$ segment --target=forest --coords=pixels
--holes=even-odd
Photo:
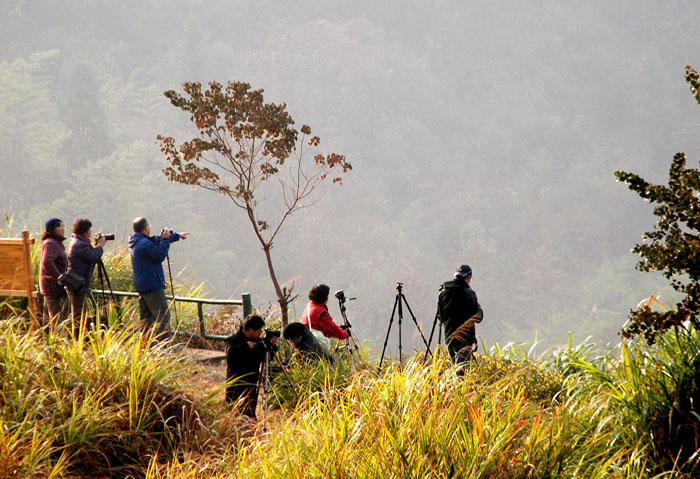
[[[300,295],[290,308],[292,317],[300,315],[308,289],[319,282],[358,298],[347,306],[359,338],[378,348],[389,322],[397,282],[403,282],[406,297],[424,330],[432,324],[439,284],[450,279],[457,265],[468,262],[474,270],[473,286],[486,315],[477,332],[484,343],[540,342],[539,349],[566,343],[569,336],[614,344],[630,310],[652,293],[668,306],[676,299],[660,273],[637,273],[631,247],[655,224],[650,208],[615,180],[613,172],[621,168],[661,182],[675,153],[683,150],[693,164],[700,155],[697,139],[700,114],[689,100],[682,68],[700,57],[694,34],[699,14],[691,1],[556,2],[548,0],[529,2],[366,2],[315,1],[258,3],[246,1],[122,1],[79,0],[68,2],[3,0],[0,12],[0,143],[0,208],[16,233],[25,226],[37,237],[46,218],[57,216],[69,223],[79,216],[89,217],[100,231],[117,233],[113,252],[124,246],[134,216],[147,216],[155,226],[193,232],[191,239],[172,252],[177,281],[200,284],[210,297],[227,298],[250,292],[258,309],[276,303],[263,256],[245,217],[223,198],[168,182],[162,171],[168,163],[156,144],[157,135],[192,136],[188,118],[171,106],[163,92],[181,89],[185,81],[244,81],[265,92],[266,100],[285,104],[298,126],[308,123],[321,138],[321,149],[341,153],[354,165],[340,186],[329,187],[322,202],[293,216],[274,244],[273,254],[279,277]],[[420,339],[407,331],[405,340],[419,347]]]

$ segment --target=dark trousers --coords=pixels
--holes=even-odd
[[[241,413],[249,417],[254,418],[256,417],[256,410],[258,398],[258,389],[257,384],[253,385],[247,384],[235,384],[227,386],[226,390],[226,400],[229,404],[233,404],[242,398]]]
[[[51,295],[47,294],[43,296],[44,305],[43,312],[42,326],[49,326],[53,327],[55,324],[59,324],[67,318],[69,305],[66,296]]]
[[[170,327],[170,314],[167,300],[163,290],[144,293],[139,293],[139,304],[141,324],[142,328],[146,331],[155,328],[156,337],[160,340],[167,340],[171,338],[172,334]]]
[[[80,325],[85,323],[83,316],[87,314],[84,310],[86,295],[87,297],[87,290],[81,290],[76,292],[66,289],[71,307],[71,330],[75,333],[79,332]]]

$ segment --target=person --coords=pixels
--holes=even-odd
[[[318,284],[311,288],[308,295],[310,301],[305,308],[300,318],[299,322],[303,324],[310,329],[315,329],[321,331],[326,337],[344,340],[348,337],[348,332],[334,322],[328,311],[327,304],[330,290],[329,286],[322,284]]]
[[[151,226],[145,217],[137,217],[132,222],[133,231],[128,241],[132,263],[134,286],[139,296],[139,306],[141,325],[144,330],[155,328],[156,337],[161,340],[169,340],[172,335],[170,327],[170,314],[167,300],[165,296],[165,279],[162,263],[168,255],[170,244],[181,239],[186,240],[189,233],[176,233],[166,228],[161,231],[161,235],[150,236]]]
[[[238,332],[230,336],[225,340],[226,346],[227,368],[227,383],[225,396],[227,403],[233,404],[242,399],[242,414],[255,419],[258,396],[258,382],[260,375],[260,367],[265,355],[266,348],[261,338],[263,328],[265,324],[263,318],[255,313],[246,317]],[[269,340],[272,345],[276,344],[278,337],[273,337]]]
[[[478,302],[476,294],[470,286],[472,278],[472,268],[465,264],[458,267],[454,275],[454,279],[443,284],[438,299],[438,312],[440,320],[444,327],[445,340],[451,360],[456,365],[471,359],[478,346],[475,329],[475,324],[483,321],[483,311]]]
[[[304,324],[297,322],[291,322],[283,329],[283,337],[289,342],[304,356],[312,358],[322,358],[332,363],[332,358],[324,347]]]
[[[58,284],[58,277],[67,270],[67,254],[63,244],[65,231],[65,226],[62,220],[58,218],[51,218],[45,224],[45,230],[41,238],[41,246],[39,279],[40,291],[44,299],[43,322],[44,327],[53,325],[55,320],[61,321],[65,319],[67,311],[63,306],[68,303],[63,300],[66,296],[65,289]]]
[[[73,331],[80,327],[83,315],[86,296],[89,290],[95,265],[100,262],[103,254],[103,247],[106,241],[105,237],[97,234],[94,247],[91,243],[92,231],[92,224],[90,220],[85,218],[77,218],[72,227],[73,234],[67,257],[68,267],[84,279],[83,285],[76,291],[66,288],[71,306]]]

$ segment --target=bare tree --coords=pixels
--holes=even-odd
[[[244,210],[264,251],[270,276],[281,310],[283,326],[288,323],[288,304],[294,299],[293,292],[294,284],[281,286],[274,270],[271,251],[275,239],[289,216],[299,210],[315,204],[322,197],[328,180],[333,184],[342,182],[341,174],[353,169],[344,156],[333,153],[305,155],[304,146],[315,148],[321,143],[317,136],[311,137],[311,128],[305,124],[298,132],[293,126],[294,122],[286,110],[286,104],[264,103],[263,90],[252,90],[249,83],[231,82],[224,88],[219,82],[209,82],[209,89],[204,91],[199,82],[184,82],[184,96],[172,90],[164,92],[173,105],[189,113],[191,120],[199,131],[199,136],[183,142],[178,147],[173,137],[158,135],[158,142],[169,163],[163,171],[170,181],[196,186],[222,194],[231,199],[236,207]],[[276,208],[262,208],[265,202],[274,204]],[[328,177],[333,172],[339,172],[336,176]]]

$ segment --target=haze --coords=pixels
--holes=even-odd
[[[671,305],[670,288],[660,275],[637,272],[631,249],[654,224],[653,209],[612,177],[618,168],[664,183],[673,154],[684,150],[692,167],[698,162],[700,113],[682,77],[685,64],[700,67],[697,33],[700,12],[692,1],[432,1],[272,1],[36,1],[0,1],[0,209],[14,218],[14,234],[25,224],[37,238],[45,220],[55,215],[70,223],[78,216],[89,217],[97,229],[125,239],[133,217],[144,215],[155,225],[193,233],[171,250],[172,267],[193,283],[203,282],[211,297],[236,298],[248,291],[263,309],[275,300],[264,259],[247,219],[225,197],[168,183],[161,170],[167,165],[154,140],[159,133],[184,139],[193,134],[187,117],[162,95],[186,81],[245,81],[265,90],[266,100],[286,104],[298,127],[307,123],[321,139],[322,150],[345,154],[354,167],[340,187],[331,186],[319,204],[292,217],[272,251],[280,280],[296,280],[295,314],[301,314],[308,289],[319,281],[358,299],[346,305],[357,336],[382,348],[399,280],[414,314],[427,331],[433,323],[438,288],[462,262],[472,265],[474,287],[486,315],[477,331],[485,344],[540,340],[545,347],[586,338],[614,342],[630,308],[652,293]],[[404,314],[403,342],[419,345],[410,315]],[[330,313],[338,319],[338,308],[331,298]]]

